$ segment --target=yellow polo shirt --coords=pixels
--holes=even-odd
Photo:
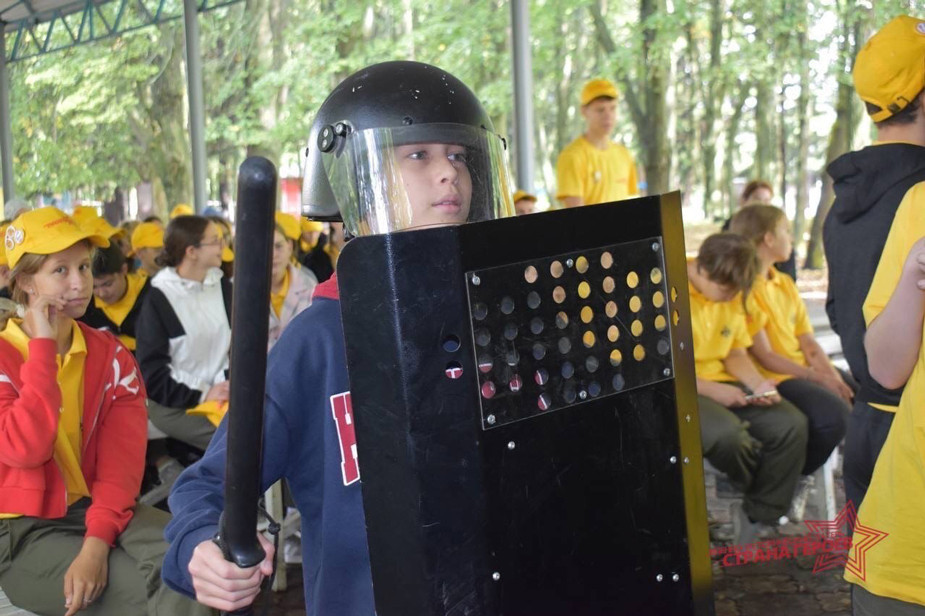
[[[638,195],[638,183],[635,159],[625,146],[610,142],[605,150],[596,147],[582,135],[565,147],[557,160],[557,199],[562,200],[566,197],[581,197],[585,205],[611,202]]]
[[[84,368],[87,352],[85,339],[76,322],[74,322],[71,348],[63,359],[57,355],[58,369],[58,383],[61,389],[62,399],[62,406],[54,449],[54,458],[63,474],[68,494],[68,505],[91,495],[81,468],[81,444],[84,391]],[[27,359],[29,338],[21,328],[19,319],[10,319],[5,329],[0,333],[0,337],[12,345]],[[0,514],[0,518],[20,517],[19,514]]]
[[[738,380],[726,372],[723,362],[732,350],[737,348],[746,349],[753,343],[748,333],[740,294],[728,302],[714,302],[706,298],[689,283],[689,287],[696,376],[711,381],[731,382]]]
[[[906,194],[897,210],[876,271],[863,306],[863,313],[867,327],[880,313],[886,305],[901,276],[904,263],[912,246],[920,237],[925,236],[925,214],[922,210],[925,205],[925,183],[920,183],[913,186]],[[875,408],[889,412],[896,412],[896,407],[880,404],[872,404]]]
[[[864,551],[863,568],[859,559],[854,562],[849,561],[845,576],[846,580],[864,587],[873,594],[925,605],[925,526],[922,522],[922,505],[925,501],[925,346],[923,346],[903,393],[892,427],[877,461],[871,483],[858,515],[858,524],[889,535]],[[864,307],[864,314],[868,324],[882,311],[899,281],[903,265],[911,247],[925,232],[925,184],[916,184],[906,195],[898,209]],[[853,545],[869,543],[872,532],[858,528],[853,539]],[[925,338],[922,331],[908,333]]]
[[[148,276],[143,270],[138,272],[127,274],[127,284],[126,291],[122,298],[111,304],[107,304],[94,295],[93,301],[96,307],[102,310],[107,317],[116,325],[121,326],[123,322],[136,303],[139,294],[143,288]],[[130,336],[121,333],[118,337],[123,344],[133,352],[136,348],[136,340]]]
[[[284,274],[283,282],[278,294],[271,291],[271,306],[277,317],[280,317],[282,307],[288,292],[290,281],[289,269],[287,268]]]
[[[813,332],[806,307],[793,280],[789,275],[781,273],[772,267],[767,277],[761,277],[754,282],[749,297],[749,314],[748,323],[750,336],[757,334],[761,329],[765,330],[772,348],[778,354],[804,367],[809,365],[800,347],[799,336]],[[775,373],[765,369],[759,363],[758,370],[765,376],[779,382],[794,377],[791,375]]]

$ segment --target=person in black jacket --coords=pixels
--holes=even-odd
[[[136,325],[144,300],[149,288],[149,277],[143,272],[129,273],[125,257],[118,246],[111,245],[96,251],[92,264],[94,298],[84,315],[80,320],[95,328],[109,331],[118,337],[127,348],[134,352],[136,345]]]
[[[877,128],[877,140],[873,145],[842,155],[828,166],[827,171],[834,181],[835,201],[823,227],[823,237],[829,279],[826,309],[833,330],[839,335],[851,372],[860,385],[849,420],[845,446],[844,472],[846,499],[859,508],[867,490],[877,458],[889,431],[902,390],[886,390],[870,377],[864,343],[866,329],[862,309],[897,208],[908,189],[925,178],[925,46],[916,43],[924,38],[915,28],[925,23],[908,17],[900,17],[892,21],[870,39],[858,54],[853,74],[855,87]],[[896,37],[903,37],[907,53],[894,55]]]
[[[186,411],[208,401],[228,401],[229,390],[226,378],[231,338],[230,317],[231,284],[223,277],[220,267],[225,243],[221,230],[214,222],[200,216],[179,216],[171,221],[165,233],[163,253],[159,258],[164,268],[154,276],[137,325],[137,356],[149,397],[149,418],[154,425],[169,436],[202,450],[206,448],[215,428],[205,417],[188,415]]]

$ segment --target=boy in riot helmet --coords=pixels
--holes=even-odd
[[[303,185],[303,214],[318,220],[343,220],[346,231],[354,236],[496,218],[513,214],[502,139],[492,132],[491,122],[475,95],[455,77],[433,66],[412,62],[389,62],[365,68],[344,80],[322,104],[312,130]],[[357,460],[355,456],[353,422],[342,419],[351,409],[336,275],[316,288],[312,305],[294,320],[269,357],[265,413],[262,488],[285,476],[302,516],[303,570],[307,614],[374,614],[372,583]],[[273,547],[261,537],[267,556],[259,566],[243,570],[226,561],[213,541],[222,507],[227,432],[224,423],[217,431],[203,459],[188,470],[177,483],[169,501],[174,517],[166,533],[171,546],[164,564],[164,579],[170,586],[218,609],[232,610],[251,604],[263,578],[272,572]]]

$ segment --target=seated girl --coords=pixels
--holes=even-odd
[[[760,264],[759,271],[750,295],[749,332],[753,340],[750,350],[764,376],[773,380],[782,396],[806,415],[809,427],[809,442],[802,474],[809,475],[821,466],[844,437],[853,393],[853,379],[835,368],[814,337],[806,307],[792,278],[774,269],[774,264],[786,261],[792,253],[792,241],[789,222],[782,210],[772,205],[746,205],[732,218],[731,231],[743,236],[755,246]]]
[[[5,235],[6,254],[10,265],[12,298],[25,309],[22,319],[10,318],[0,335],[0,538],[0,584],[14,604],[40,614],[72,614],[87,608],[94,614],[204,614],[209,612],[160,583],[160,569],[167,546],[162,536],[169,514],[136,503],[144,466],[147,422],[144,402],[145,392],[133,355],[112,335],[75,321],[84,313],[92,297],[91,246],[108,246],[108,240],[78,227],[69,216],[52,207],[25,212],[12,223]]]

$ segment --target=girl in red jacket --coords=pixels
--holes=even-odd
[[[106,239],[79,228],[70,217],[53,207],[22,213],[5,232],[4,243],[11,270],[12,299],[25,308],[21,319],[9,319],[0,336],[0,585],[14,604],[40,614],[73,614],[86,608],[92,614],[178,614],[209,613],[203,609],[160,584],[160,569],[166,547],[162,537],[168,514],[135,504],[143,472],[147,424],[144,389],[134,357],[112,335],[78,323],[92,296],[91,247],[109,245]]]

